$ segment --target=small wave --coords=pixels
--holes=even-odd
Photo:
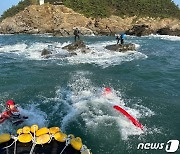
[[[50,33],[46,33],[44,34],[32,34],[32,35],[40,37],[48,37],[49,38],[54,36]]]
[[[0,36],[9,36],[14,35],[16,34],[0,34]]]
[[[27,44],[23,43],[17,43],[19,44],[11,45],[1,46],[0,48],[0,52],[16,52],[17,53],[24,52],[27,47]]]
[[[170,35],[150,35],[150,36],[148,36],[148,37],[150,37],[150,38],[158,38],[163,40],[169,40],[169,41],[180,41],[180,37],[179,36],[170,36]],[[147,37],[147,36],[146,37]]]

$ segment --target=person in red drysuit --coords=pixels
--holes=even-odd
[[[9,119],[13,124],[17,125],[23,122],[25,118],[26,119],[27,119],[29,118],[25,116],[21,116],[18,109],[15,105],[15,102],[12,100],[8,100],[5,105],[6,107],[6,111],[4,111],[4,112],[0,114],[0,123],[2,123],[7,119]]]

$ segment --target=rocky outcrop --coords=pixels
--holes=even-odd
[[[75,42],[64,47],[61,49],[65,49],[69,51],[73,51],[81,48],[85,48],[86,47],[83,41],[78,41],[76,42]]]
[[[133,28],[125,32],[127,35],[143,36],[148,35],[155,33],[155,31],[151,29],[148,25],[146,25],[142,24],[144,25],[134,25]]]
[[[157,31],[157,34],[164,35],[169,35],[176,36],[180,36],[180,29],[175,29],[173,30],[168,27],[164,28],[162,28]]]
[[[9,34],[22,33],[34,34],[43,33],[51,33],[55,36],[68,36],[73,35],[73,28],[78,27],[83,35],[90,35],[94,34],[107,35],[114,34],[118,32],[123,32],[127,31],[128,34],[137,35],[137,36],[148,35],[168,26],[171,30],[180,30],[180,21],[177,19],[172,19],[148,18],[150,17],[142,18],[138,18],[137,16],[131,17],[125,17],[123,18],[113,15],[108,18],[98,18],[94,19],[85,17],[85,16],[74,11],[73,10],[62,5],[55,5],[46,4],[42,5],[33,5],[29,6],[22,11],[15,15],[15,16],[4,19],[0,24],[0,33],[11,33]]]
[[[33,5],[28,7],[23,11],[17,14],[13,17],[7,18],[0,23],[0,32],[3,33],[55,33],[60,33],[62,37],[68,35],[72,34],[73,28],[73,27],[77,26],[81,28],[81,27],[85,27],[86,25],[89,21],[89,19],[82,15],[62,5],[55,5],[45,4],[40,6],[38,5]]]
[[[80,41],[75,42],[63,47],[62,49],[64,49],[68,51],[72,54],[73,53],[77,50],[80,50],[78,51],[82,53],[86,53],[90,52],[90,50],[85,44],[83,41],[79,40]]]
[[[113,51],[121,52],[130,51],[136,50],[136,49],[135,45],[130,43],[131,44],[119,44],[109,45],[105,47],[107,49]]]

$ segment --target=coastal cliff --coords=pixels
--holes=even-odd
[[[147,25],[149,33],[156,33],[160,30],[164,28],[168,28],[169,30],[174,31],[180,32],[180,20],[173,18],[166,18],[160,19],[162,18],[144,17],[140,18],[136,16],[123,18],[118,16],[112,15],[110,17],[100,18],[89,18],[68,8],[63,5],[57,5],[45,4],[43,5],[31,5],[27,7],[22,11],[18,13],[12,17],[9,17],[3,20],[0,24],[0,33],[12,34],[23,33],[34,34],[51,33],[56,36],[68,36],[73,34],[73,28],[78,27],[81,31],[81,33],[89,35],[94,34],[100,34],[104,35],[111,34],[119,32],[131,30],[135,25]],[[179,33],[176,35],[180,35]]]

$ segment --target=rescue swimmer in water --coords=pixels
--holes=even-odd
[[[19,124],[25,121],[24,120],[24,119],[28,119],[28,117],[26,116],[22,116],[19,112],[18,108],[15,106],[15,102],[12,100],[8,100],[5,105],[6,106],[6,110],[0,114],[0,124],[4,122],[6,120],[10,120],[12,123],[13,124],[17,126]]]
[[[136,119],[132,116],[126,111],[124,109],[117,105],[113,105],[113,108],[120,112],[130,120],[134,125],[142,130],[144,130],[144,126]],[[105,95],[105,96],[112,93],[111,88],[107,87],[104,89],[104,91],[103,95]]]

